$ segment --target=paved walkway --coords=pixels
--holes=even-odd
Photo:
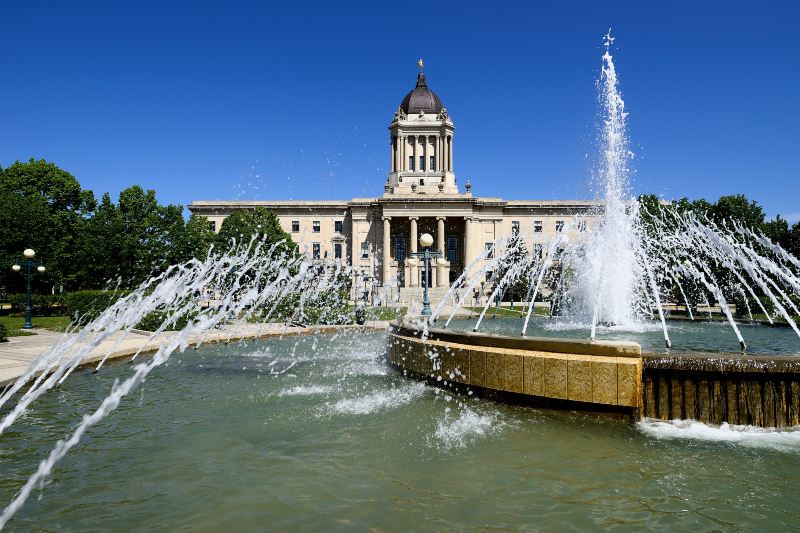
[[[244,322],[237,322],[218,329],[211,330],[190,339],[190,344],[198,344],[225,342],[280,336],[332,332],[350,328],[368,328],[382,330],[389,326],[389,321],[375,321],[363,326],[312,326],[307,328],[280,324],[251,324]],[[4,387],[22,375],[36,358],[53,347],[65,334],[42,329],[34,329],[35,336],[10,337],[8,342],[0,344],[0,387]],[[138,352],[155,352],[163,341],[177,334],[177,332],[163,332],[155,340],[149,340],[149,332],[137,332],[126,333],[116,332],[103,341],[84,358],[82,364],[92,364],[100,361],[110,352],[109,359],[128,357]]]

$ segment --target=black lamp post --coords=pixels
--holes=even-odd
[[[431,311],[428,287],[430,276],[430,272],[431,260],[442,256],[441,252],[432,252],[430,248],[433,243],[433,238],[429,233],[424,233],[420,238],[420,243],[423,248],[423,252],[413,252],[409,254],[414,258],[422,258],[423,262],[423,305],[422,316],[431,317]]]
[[[12,271],[19,272],[22,268],[23,265],[26,269],[27,285],[25,319],[23,329],[32,329],[33,327],[32,323],[31,292],[31,271],[33,267],[36,267],[37,271],[42,273],[46,270],[42,263],[32,260],[35,256],[35,250],[28,248],[23,251],[24,260],[20,262],[22,266],[18,263],[12,266]]]

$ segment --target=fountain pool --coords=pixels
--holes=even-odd
[[[118,408],[114,416],[101,420],[59,467],[6,527],[12,530],[48,529],[73,530],[174,529],[363,529],[560,528],[567,519],[574,529],[620,527],[761,528],[767,523],[780,530],[800,521],[796,505],[800,490],[800,431],[715,428],[696,423],[645,421],[635,425],[590,416],[514,407],[457,395],[403,378],[378,357],[387,342],[382,332],[263,340],[239,346],[214,346],[176,355]],[[82,415],[104,398],[114,380],[130,373],[127,363],[110,363],[96,375],[85,369],[71,376],[69,385],[42,397],[2,438],[0,469],[2,498],[8,502],[55,441],[69,432]]]
[[[716,353],[739,353],[739,345],[736,337],[732,335],[729,323],[725,321],[676,320],[666,321],[673,348],[665,348],[661,323],[657,321],[643,322],[617,327],[597,326],[596,339],[603,340],[633,341],[640,344],[644,353],[685,353],[689,352]],[[773,355],[800,355],[800,340],[794,330],[788,327],[739,323],[739,328],[748,345],[748,352]],[[568,317],[546,318],[532,317],[528,325],[527,334],[531,336],[566,338],[588,338],[590,329],[589,325]],[[482,322],[481,331],[515,336],[519,334],[525,319],[523,315],[519,318],[504,317],[488,318]],[[476,319],[455,319],[450,322],[449,329],[467,331],[472,331]],[[491,308],[486,315],[491,317]]]

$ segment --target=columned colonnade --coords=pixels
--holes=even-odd
[[[408,157],[413,155],[414,167],[415,171],[419,171],[419,156],[424,156],[426,170],[433,172],[453,172],[452,143],[452,135],[441,136],[427,135],[403,135],[391,137],[390,160],[392,165],[391,172],[401,172],[410,171],[408,163]],[[434,155],[435,168],[429,168],[429,157]]]
[[[383,240],[382,263],[383,283],[385,287],[397,278],[392,276],[391,233],[392,216],[383,216]],[[474,218],[467,216],[464,220],[464,236],[463,255],[465,267],[473,261],[474,233],[473,227]],[[445,224],[447,217],[443,216],[436,216],[437,226],[433,250],[441,253],[443,261],[447,259],[446,254]],[[441,287],[445,288],[449,286],[448,266],[444,263],[431,266],[431,287]],[[409,226],[409,243],[408,252],[413,253],[418,251],[418,242],[420,236],[418,232],[418,222],[419,216],[408,216]],[[407,281],[407,286],[414,287],[418,286],[418,271],[419,267],[409,266],[409,275]]]

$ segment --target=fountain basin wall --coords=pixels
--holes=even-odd
[[[788,427],[800,425],[800,356],[772,356],[721,354],[710,355],[700,354],[658,355],[653,354],[643,356],[643,416],[665,420],[680,419],[692,419],[712,424],[751,425],[765,427]]]
[[[505,336],[489,334],[461,332],[430,328],[424,338],[422,331],[406,323],[393,323],[389,332],[388,358],[392,365],[404,371],[425,379],[468,385],[480,389],[510,394],[527,403],[581,410],[619,412],[639,418],[642,404],[642,361],[640,345],[632,342],[594,341]]]

